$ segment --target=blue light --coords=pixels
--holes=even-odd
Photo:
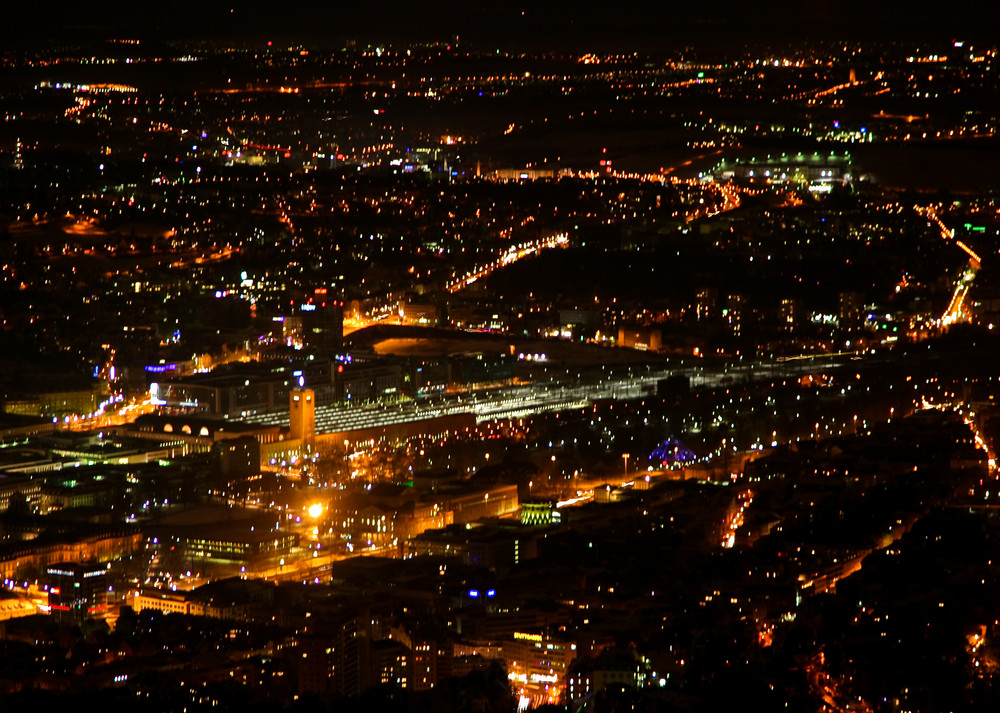
[[[176,364],[166,364],[162,365],[148,365],[143,368],[148,373],[164,373],[168,371],[172,371],[176,369]]]
[[[668,464],[685,463],[696,459],[696,454],[689,449],[678,439],[671,435],[668,439],[663,442],[654,450],[650,456],[650,460],[655,463]]]
[[[479,590],[475,589],[471,589],[470,591],[469,589],[468,596],[471,598],[477,598],[481,595],[480,594]]]
[[[486,596],[491,598],[495,596],[496,592],[495,589],[489,589],[486,594]]]

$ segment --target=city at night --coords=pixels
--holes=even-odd
[[[1000,335],[1000,8],[944,7],[932,15],[906,4],[672,6],[648,2],[367,4],[183,1],[147,7],[116,0],[96,6],[58,2],[11,9],[0,32],[0,702],[4,710],[290,711],[420,713],[710,713],[733,710],[803,713],[932,713],[991,710],[1000,706]]]

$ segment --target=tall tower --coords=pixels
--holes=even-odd
[[[290,391],[290,401],[289,405],[290,417],[290,439],[302,439],[302,448],[303,452],[315,442],[315,390],[304,388],[295,388]]]

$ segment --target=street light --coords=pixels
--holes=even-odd
[[[627,462],[630,455],[629,453],[624,453],[623,456],[625,472],[625,476],[627,476]]]

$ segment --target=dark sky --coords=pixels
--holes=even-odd
[[[168,39],[201,38],[293,41],[336,44],[346,37],[374,41],[446,39],[454,35],[479,46],[623,49],[648,49],[679,44],[726,43],[744,44],[756,40],[795,41],[799,39],[921,39],[950,40],[954,36],[996,42],[995,31],[1000,25],[1000,2],[951,3],[934,11],[918,12],[925,4],[899,1],[854,3],[808,0],[684,2],[639,0],[632,2],[541,0],[534,2],[489,2],[373,0],[347,3],[334,0],[58,0],[54,2],[22,0],[5,9],[0,34],[8,45],[44,42],[53,39],[98,39],[110,35]]]

